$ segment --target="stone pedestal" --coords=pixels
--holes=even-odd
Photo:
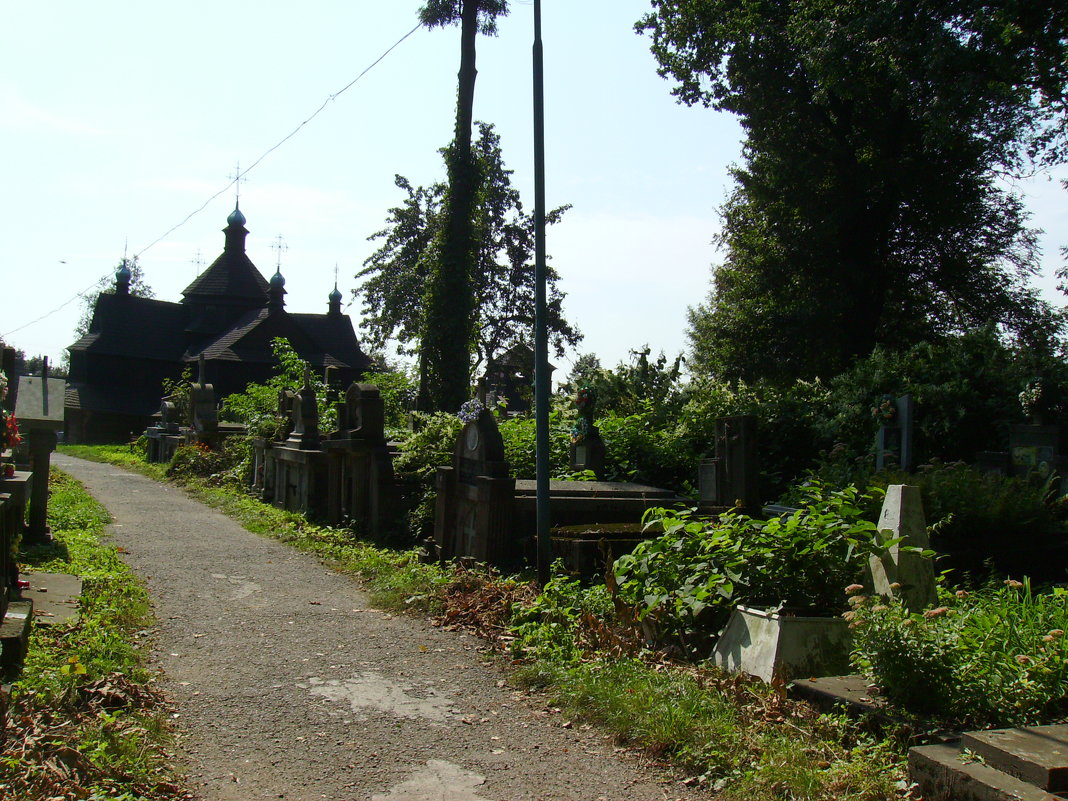
[[[874,593],[886,597],[899,595],[910,612],[916,612],[934,604],[937,600],[934,565],[933,560],[913,550],[930,548],[919,487],[903,485],[889,485],[887,490],[878,525],[879,530],[892,539],[901,538],[901,542],[892,546],[879,557],[873,556],[868,560]],[[898,589],[892,588],[894,584],[901,585]]]
[[[733,612],[713,652],[712,661],[726,670],[744,672],[758,677],[769,683],[777,679],[788,681],[794,678],[840,674],[847,669],[850,640],[847,622],[842,618],[786,616],[751,607],[739,606]]]
[[[50,455],[56,449],[57,435],[55,431],[48,429],[30,428],[27,437],[29,447],[30,467],[33,475],[30,491],[30,508],[28,528],[26,534],[27,544],[50,542],[51,538],[50,531],[47,525],[48,485],[50,466]]]
[[[492,413],[484,410],[475,421],[466,424],[455,446],[452,466],[438,468],[436,479],[435,539],[439,548],[441,558],[466,557],[497,566],[509,566],[519,561],[522,554],[521,543],[511,526],[515,495],[515,480],[508,475],[508,465],[504,458],[503,442]]]

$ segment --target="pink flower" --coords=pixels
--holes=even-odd
[[[1049,630],[1048,635],[1052,638],[1056,638],[1064,636],[1065,633],[1064,630],[1058,629],[1054,629],[1050,631]]]
[[[923,613],[925,618],[930,619],[946,615],[950,610],[946,607],[940,607],[928,610]]]
[[[1015,657],[1016,662],[1021,665],[1027,665],[1032,663],[1033,659],[1029,656],[1021,654]]]
[[[958,599],[962,599],[966,598],[971,594],[967,591],[962,589],[956,591],[955,595]]]
[[[864,589],[863,585],[855,583],[850,585],[845,588],[845,593],[848,595],[855,595],[860,592]]]
[[[1006,579],[1004,582],[1005,585],[1011,589],[1019,589],[1023,587],[1023,583],[1017,580],[1011,579]]]

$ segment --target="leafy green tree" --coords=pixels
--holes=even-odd
[[[454,140],[445,152],[449,183],[443,201],[443,223],[437,232],[428,254],[431,266],[425,292],[425,312],[420,353],[420,407],[454,411],[467,399],[470,387],[470,351],[476,305],[472,289],[472,274],[477,256],[474,220],[481,177],[477,160],[472,151],[473,106],[476,77],[476,41],[478,33],[496,34],[496,17],[507,14],[507,0],[430,0],[420,10],[420,20],[430,28],[460,23],[461,31],[461,50]]]
[[[491,124],[479,123],[479,136],[474,147],[482,178],[477,192],[473,223],[477,244],[470,288],[474,301],[474,367],[482,364],[516,345],[533,339],[534,282],[534,219],[524,210],[518,190],[511,185],[511,171],[505,168],[498,137]],[[364,268],[356,277],[363,280],[358,290],[363,298],[363,326],[372,347],[382,347],[387,339],[396,338],[408,351],[425,349],[423,336],[427,329],[427,309],[420,291],[432,275],[434,246],[446,221],[444,202],[448,189],[440,183],[427,187],[413,187],[408,179],[397,175],[395,184],[407,194],[402,204],[390,210],[384,229],[371,236],[382,244],[364,263]],[[564,293],[558,289],[558,273],[548,268],[548,328],[558,356],[578,342],[582,334],[563,316]],[[549,224],[560,221],[568,206],[551,210],[546,216]]]
[[[1030,159],[1048,162],[1063,158],[1068,17],[1059,3],[868,0],[699,0],[654,0],[654,10],[637,27],[650,33],[661,74],[678,80],[674,93],[682,101],[737,113],[746,132],[742,164],[733,170],[736,187],[723,209],[725,260],[715,271],[709,302],[691,311],[692,369],[724,376],[788,381],[796,376],[831,375],[880,344],[898,348],[919,338],[940,337],[994,321],[1025,336],[1054,320],[1027,281],[1036,269],[1035,240],[1019,198],[997,181],[1000,175],[1022,171]]]
[[[284,389],[299,390],[304,384],[306,363],[298,354],[287,339],[276,338],[271,341],[273,353],[278,363],[276,375],[263,384],[254,382],[247,385],[243,392],[229,395],[223,399],[219,419],[246,424],[250,436],[275,436],[282,422],[278,417],[278,405],[279,393]],[[311,373],[311,384],[316,394],[320,430],[325,432],[331,430],[338,420],[329,389],[314,369]]]

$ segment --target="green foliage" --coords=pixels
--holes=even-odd
[[[982,471],[961,462],[945,463],[936,459],[910,474],[896,469],[874,473],[870,458],[862,458],[860,465],[840,446],[828,454],[815,475],[831,486],[842,486],[853,481],[883,488],[891,484],[909,484],[920,488],[926,520],[932,523],[931,547],[945,556],[949,564],[958,571],[966,570],[982,579],[993,566],[1006,572],[1024,569],[1032,573],[1045,568],[1050,579],[1059,579],[1063,574],[1059,567],[1033,564],[1033,553],[1060,543],[1067,531],[1058,503],[1051,502],[1054,474],[1043,481],[1040,477],[1016,478]],[[792,505],[800,498],[794,490],[781,497],[783,504]]]
[[[869,413],[875,399],[884,394],[912,396],[917,410],[914,426],[914,447],[920,461],[936,456],[946,460],[972,459],[979,450],[1007,450],[1009,424],[1024,422],[1019,395],[1035,373],[1044,373],[1051,388],[1062,386],[1068,377],[1063,360],[1039,357],[1036,353],[1007,346],[993,328],[987,327],[955,337],[913,344],[899,352],[881,347],[829,382],[831,410],[823,426],[825,437],[844,443],[856,454],[869,452],[873,447],[875,427]]]
[[[559,387],[561,394],[573,396],[584,386],[593,390],[596,398],[596,414],[614,413],[622,416],[652,411],[658,414],[656,421],[658,425],[667,424],[677,413],[688,394],[681,381],[682,355],[669,362],[662,351],[654,362],[649,360],[650,350],[647,345],[637,351],[631,351],[632,359],[630,364],[621,363],[613,370],[604,369],[595,355],[587,353],[577,358],[567,381]]]
[[[647,629],[659,639],[676,641],[691,650],[724,624],[732,608],[739,603],[796,609],[823,614],[837,612],[844,603],[840,590],[857,579],[867,556],[888,546],[867,516],[872,501],[870,493],[862,493],[852,486],[836,491],[814,483],[807,488],[803,506],[791,515],[764,521],[731,511],[715,521],[697,518],[690,513],[656,509],[647,514],[647,524],[662,527],[663,535],[638,545],[632,553],[617,560],[614,569],[621,599],[636,608]]]
[[[673,93],[687,104],[701,104],[737,114],[746,133],[742,165],[733,170],[737,187],[723,208],[725,262],[717,268],[708,302],[689,316],[694,370],[724,377],[767,378],[781,384],[797,377],[830,377],[881,343],[895,348],[994,322],[1027,336],[1058,318],[1027,283],[1036,270],[1035,240],[1019,197],[998,180],[1002,174],[1020,172],[1027,150],[1038,154],[1052,137],[1064,143],[1067,74],[1063,66],[1068,26],[1057,4],[927,2],[920,8],[887,0],[750,4],[719,0],[698,3],[658,0],[638,28],[650,32],[661,74],[679,81]]]
[[[414,408],[418,386],[417,376],[407,368],[393,370],[363,373],[362,382],[375,385],[379,390],[384,403],[385,417],[385,427],[395,429],[407,429],[409,412]]]
[[[508,633],[515,638],[511,643],[511,654],[517,658],[533,658],[560,664],[575,664],[587,654],[586,650],[578,641],[580,625],[590,618],[610,618],[613,613],[612,599],[605,585],[599,583],[585,588],[580,580],[567,575],[560,561],[552,565],[552,577],[530,605],[515,604]]]
[[[369,238],[383,240],[380,248],[366,260],[358,278],[363,280],[358,290],[363,298],[363,324],[373,345],[380,347],[393,336],[410,349],[421,350],[421,371],[425,376],[432,351],[451,346],[449,328],[470,304],[475,333],[459,337],[458,349],[473,348],[476,363],[484,363],[519,343],[529,343],[532,336],[534,296],[534,219],[525,210],[503,161],[499,137],[490,124],[478,123],[479,133],[471,154],[478,173],[471,213],[473,230],[467,276],[459,274],[464,261],[454,257],[446,270],[444,241],[450,221],[448,201],[456,195],[447,184],[437,183],[428,188],[414,187],[405,177],[396,176],[396,185],[408,194],[402,205],[390,209],[385,228]],[[562,315],[563,294],[558,288],[558,275],[549,267],[547,279],[547,305],[549,334],[558,354],[579,340],[580,334]],[[450,295],[440,306],[429,303],[428,293],[470,293],[470,298]],[[462,387],[464,397],[455,403],[435,406],[436,410],[453,411],[467,398],[468,385]],[[559,222],[566,206],[547,213],[548,224]],[[444,315],[445,326],[432,327],[426,315]],[[459,157],[451,147],[445,151],[447,163]],[[428,291],[433,282],[442,282],[440,287]]]
[[[520,677],[531,683],[546,685],[563,713],[595,723],[615,733],[618,740],[670,758],[672,763],[686,767],[698,784],[726,801],[771,801],[775,799],[805,799],[809,801],[881,801],[897,797],[904,778],[904,758],[891,742],[860,736],[843,716],[816,716],[807,705],[784,703],[767,684],[718,677],[707,672],[683,671],[662,665],[654,667],[635,659],[584,661],[576,664],[544,662],[520,670]]]
[[[192,425],[191,385],[193,380],[191,367],[187,365],[181,371],[178,379],[167,378],[163,380],[162,387],[163,397],[175,405],[179,421],[184,425]]]
[[[84,580],[78,616],[74,621],[34,629],[23,670],[12,686],[9,727],[17,721],[18,731],[0,739],[0,790],[20,798],[69,797],[94,798],[130,797],[162,799],[172,794],[159,788],[173,780],[167,761],[166,706],[148,687],[154,676],[147,668],[147,655],[138,648],[135,633],[153,625],[146,591],[112,547],[103,545],[104,529],[111,517],[74,479],[53,469],[50,478],[49,522],[55,542],[23,550],[18,559],[26,570],[71,573]],[[61,768],[56,766],[55,742],[61,743],[67,753]],[[108,694],[105,706],[99,704],[105,687]]]
[[[304,384],[306,363],[287,340],[276,337],[272,342],[272,351],[278,362],[277,374],[264,384],[250,383],[242,393],[237,393],[224,397],[219,419],[245,424],[250,436],[275,437],[284,423],[278,416],[279,394],[283,389],[299,390]],[[319,375],[311,371],[311,384],[316,394],[320,430],[329,431],[336,423],[336,410],[332,404],[331,392]]]
[[[505,453],[512,475],[519,479],[536,479],[536,422],[532,413],[499,420],[498,425],[504,443]],[[574,418],[573,412],[568,409],[566,404],[556,402],[551,405],[549,420],[549,439],[550,447],[549,466],[551,478],[565,479],[570,477],[570,431]]]
[[[1018,726],[1060,720],[1068,710],[1068,590],[1059,587],[1046,592],[1034,592],[1028,581],[1007,580],[973,592],[940,588],[938,607],[911,615],[898,600],[857,597],[854,611],[847,613],[854,631],[854,663],[879,685],[881,691],[890,701],[916,713],[953,721],[957,728]]]

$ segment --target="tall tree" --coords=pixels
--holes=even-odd
[[[535,284],[533,258],[534,220],[524,209],[517,189],[511,183],[511,171],[505,167],[498,137],[491,124],[479,123],[479,136],[472,148],[481,178],[477,191],[473,227],[477,247],[470,287],[474,301],[474,360],[469,349],[467,357],[474,368],[515,345],[532,341]],[[370,237],[381,242],[380,248],[365,261],[358,292],[363,297],[363,327],[372,346],[383,347],[387,339],[396,339],[412,353],[421,350],[426,310],[420,290],[431,276],[433,247],[445,222],[443,203],[448,188],[442,182],[428,187],[413,187],[408,179],[397,175],[395,184],[407,194],[402,204],[390,210],[385,228]],[[558,355],[578,342],[582,335],[563,315],[564,294],[558,289],[558,273],[548,268],[548,328]],[[550,225],[560,220],[567,206],[551,210],[546,216]]]
[[[459,24],[461,28],[461,50],[454,140],[445,153],[449,185],[444,198],[444,220],[431,250],[432,264],[425,295],[426,309],[420,354],[420,408],[455,410],[467,399],[470,387],[470,353],[475,305],[471,289],[471,272],[477,249],[473,228],[477,192],[480,181],[477,162],[471,149],[474,93],[476,78],[476,41],[478,33],[496,34],[496,18],[507,13],[507,0],[430,0],[420,10],[420,20],[429,27]]]
[[[742,164],[732,170],[737,186],[723,208],[724,263],[715,270],[709,303],[691,311],[692,367],[726,376],[786,378],[833,373],[880,343],[893,346],[995,320],[1020,333],[1049,316],[1028,281],[1036,267],[1035,240],[1019,198],[1004,188],[998,176],[1022,170],[1030,159],[1051,161],[1063,157],[1068,15],[1053,1],[981,3],[967,0],[654,0],[654,10],[637,27],[651,33],[661,74],[678,80],[674,93],[683,103],[710,106],[738,114],[745,132]]]

